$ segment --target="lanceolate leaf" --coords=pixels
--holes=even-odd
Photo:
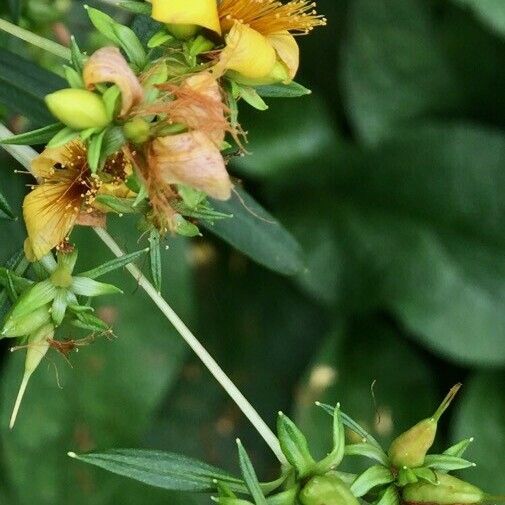
[[[300,246],[288,231],[284,229],[280,223],[273,218],[250,196],[245,191],[237,189],[231,200],[224,202],[212,201],[212,207],[219,212],[233,215],[233,219],[220,220],[211,225],[203,220],[200,224],[257,262],[273,270],[286,275],[293,275],[301,271],[304,266],[303,254]]]
[[[16,218],[7,200],[1,192],[0,193],[0,218],[6,217],[12,219]]]
[[[431,468],[435,470],[448,471],[452,471],[459,470],[475,466],[475,463],[466,460],[462,458],[448,455],[427,455],[425,459],[424,466]]]
[[[287,85],[279,84],[260,86],[256,87],[255,89],[258,94],[259,95],[266,98],[297,98],[302,96],[311,94],[311,91],[300,84],[293,82]]]
[[[22,114],[36,123],[41,124],[53,123],[54,119],[47,110],[43,100],[46,95],[57,89],[65,87],[65,81],[54,74],[42,68],[27,60],[4,49],[0,48],[0,102],[14,112]]]
[[[219,469],[202,462],[176,454],[158,451],[127,449],[118,449],[105,452],[77,455],[70,453],[72,457],[112,472],[144,483],[153,486],[171,490],[199,492],[212,491],[216,488],[215,480],[223,481],[231,489],[243,491],[244,487],[242,481]]]
[[[118,269],[122,268],[138,259],[149,251],[147,248],[142,250],[128,254],[105,263],[103,265],[78,275],[81,277],[87,277],[91,279],[95,279],[106,274]]]
[[[11,145],[39,145],[48,143],[58,132],[62,130],[63,126],[61,123],[55,123],[42,128],[17,135],[8,138],[0,139],[0,144]]]

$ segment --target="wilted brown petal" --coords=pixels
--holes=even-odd
[[[113,47],[105,47],[95,52],[85,64],[83,75],[85,84],[88,89],[93,89],[96,84],[103,83],[115,83],[121,91],[122,99],[121,116],[126,115],[132,107],[140,103],[143,98],[143,89],[137,77],[128,65],[126,61],[117,48]]]
[[[226,200],[230,198],[233,185],[226,170],[224,160],[219,150],[212,141],[205,133],[197,131],[177,135],[158,138],[152,142],[149,152],[149,170],[156,172],[156,178],[166,184],[184,184],[204,192],[215,199]]]

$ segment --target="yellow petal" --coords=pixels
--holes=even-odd
[[[60,147],[54,148],[47,148],[38,156],[32,161],[31,166],[33,172],[37,179],[48,179],[52,177],[54,173],[54,167],[56,164],[60,164],[64,166],[72,162],[72,154],[73,150],[82,150],[82,155],[86,155],[85,147],[81,142],[76,141]],[[68,149],[73,144],[72,150]]]
[[[300,52],[299,47],[294,37],[288,32],[269,35],[267,38],[270,42],[276,51],[279,59],[286,65],[289,75],[289,81],[292,81],[295,77],[299,68],[300,60]]]
[[[84,67],[83,76],[87,89],[93,89],[96,83],[115,83],[121,91],[122,99],[121,116],[124,116],[134,106],[141,102],[143,98],[143,89],[138,79],[118,49],[114,47],[105,47],[97,51],[89,58]]]
[[[156,178],[166,184],[184,184],[204,192],[215,199],[226,200],[230,198],[233,185],[226,170],[224,160],[219,150],[205,133],[197,131],[177,135],[158,138],[152,142],[149,154],[149,167],[156,172]]]
[[[232,70],[237,72],[246,78],[255,79],[260,79],[269,76],[273,69],[276,63],[277,57],[275,50],[269,40],[258,32],[243,24],[236,22],[226,37],[226,46],[222,52],[219,60],[213,70],[217,77],[221,76],[227,70]]]
[[[62,183],[42,184],[38,186],[25,197],[23,208],[23,214],[31,245],[35,257],[40,259],[60,243],[67,237],[75,223],[79,210],[74,207],[73,202],[66,198],[68,191],[68,184]]]
[[[179,25],[195,25],[200,26],[221,34],[221,30],[218,13],[217,0],[153,0],[152,18],[163,23]]]

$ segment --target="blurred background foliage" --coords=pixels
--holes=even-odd
[[[306,269],[291,278],[267,270],[210,236],[190,241],[172,239],[165,255],[164,293],[271,426],[278,410],[292,413],[308,434],[315,451],[324,452],[329,446],[329,418],[313,406],[315,401],[342,402],[343,408],[384,440],[430,413],[452,383],[463,381],[465,388],[444,422],[439,445],[474,435],[477,440],[468,456],[479,463],[467,476],[492,493],[504,493],[505,405],[505,4],[500,0],[319,0],[319,10],[328,16],[329,26],[302,40],[303,68],[298,80],[314,92],[303,100],[272,100],[269,112],[242,111],[242,124],[249,133],[251,155],[232,163],[230,170],[256,198],[296,236],[305,250]],[[15,431],[8,432],[7,422],[22,371],[22,356],[2,345],[0,404],[0,502],[11,505],[207,503],[205,498],[169,495],[68,460],[65,452],[114,447],[148,447],[182,452],[232,470],[237,469],[234,439],[241,436],[265,480],[273,475],[276,462],[256,433],[131,279],[120,273],[111,280],[125,288],[126,296],[103,301],[99,313],[114,324],[117,340],[100,340],[71,357],[72,367],[54,354],[33,378]],[[39,65],[58,71],[59,62],[3,35],[0,39],[0,98],[6,118],[23,125],[12,113],[28,115],[34,124],[46,121],[47,113],[37,97],[60,84],[56,76],[35,81]],[[11,203],[20,201],[28,178],[12,172],[18,165],[1,152],[0,187]],[[89,50],[96,45],[80,3],[74,1],[70,12],[61,20]],[[24,236],[20,222],[1,221],[0,226],[1,260],[20,247]],[[83,268],[108,258],[108,253],[86,229],[78,233]],[[133,224],[122,219],[109,220],[112,233],[128,251],[137,247]],[[61,35],[61,26],[26,18],[26,10],[22,22],[46,35]],[[19,4],[11,0],[0,7],[5,13]],[[30,82],[16,74],[21,66]],[[8,75],[16,75],[17,90]]]

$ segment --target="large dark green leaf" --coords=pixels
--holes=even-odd
[[[15,22],[17,22],[20,16],[21,12],[22,4],[22,0],[8,0],[9,7],[11,15]]]
[[[277,272],[288,275],[292,275],[301,271],[303,267],[303,253],[298,243],[287,230],[258,204],[252,197],[242,190],[236,189],[231,200],[224,202],[213,201],[212,205],[215,210],[234,216],[233,218],[218,220],[213,225],[201,223],[209,230],[257,262]]]
[[[420,0],[356,0],[351,3],[349,15],[349,37],[344,55],[344,73],[345,95],[351,120],[362,139],[373,143],[383,138],[394,128],[431,113],[451,110],[458,101],[460,89],[450,73],[450,67],[436,43],[435,28],[430,15],[428,2]]]
[[[240,480],[217,468],[196,460],[181,455],[159,451],[127,449],[116,449],[111,451],[76,455],[72,454],[72,456],[82,461],[99,467],[111,472],[152,486],[170,490],[193,492],[209,492],[216,489],[215,481],[216,479],[235,488],[244,489]]]
[[[462,473],[465,479],[475,483],[491,494],[504,494],[505,470],[503,466],[503,455],[505,451],[505,398],[503,392],[503,385],[505,381],[505,372],[492,372],[486,373],[478,372],[465,386],[461,401],[458,406],[452,438],[456,441],[473,436],[475,440],[465,456],[477,462],[477,466]]]
[[[54,74],[19,56],[4,49],[0,48],[0,102],[13,112],[22,114],[37,124],[54,123],[54,118],[52,118],[45,105],[43,99],[45,95],[59,88],[65,87],[64,81]]]
[[[453,0],[457,3],[472,10],[483,22],[499,34],[505,35],[505,3],[501,0]]]

